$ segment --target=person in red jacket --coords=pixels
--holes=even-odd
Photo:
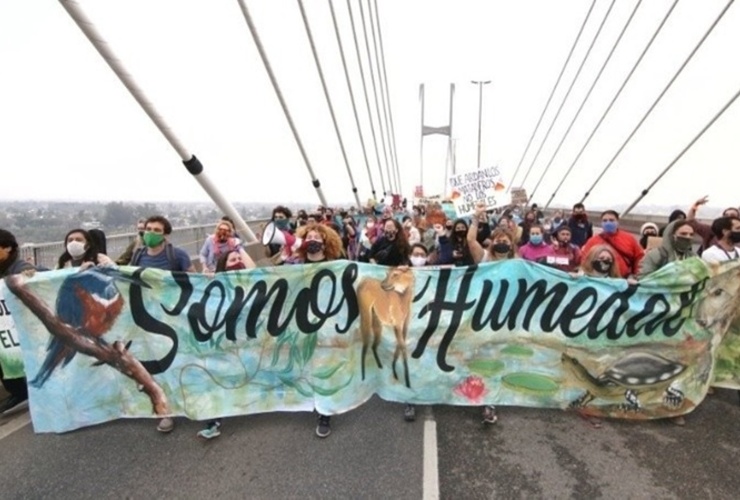
[[[619,214],[613,210],[608,210],[601,213],[602,233],[593,236],[588,240],[582,249],[582,254],[586,255],[591,248],[596,245],[607,245],[613,250],[616,256],[616,262],[618,266],[619,274],[622,278],[626,278],[637,276],[640,268],[640,264],[645,254],[637,239],[630,233],[619,229]]]

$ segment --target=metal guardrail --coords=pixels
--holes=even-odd
[[[207,237],[212,234],[215,224],[209,224],[174,228],[169,238],[170,242],[175,246],[183,248],[195,261]],[[27,259],[35,265],[51,269],[55,268],[60,255],[64,252],[64,241],[27,245],[20,248],[21,258]],[[114,259],[123,253],[130,243],[134,241],[137,233],[125,233],[106,236],[107,255]],[[260,225],[268,221],[270,219],[256,219],[256,220],[245,221],[255,234],[260,232]]]

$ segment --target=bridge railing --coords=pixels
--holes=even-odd
[[[207,237],[212,234],[215,226],[212,222],[211,224],[174,228],[169,238],[170,242],[175,246],[182,248],[187,251],[191,258],[195,261]],[[55,268],[59,257],[64,251],[64,241],[25,245],[20,248],[21,257],[30,261],[35,265],[51,269]],[[137,233],[122,233],[124,234],[106,235],[107,255],[114,259],[123,253],[128,246],[136,237]],[[269,219],[256,219],[256,220],[245,221],[255,234],[261,231],[260,226]],[[253,250],[259,255],[259,249]]]

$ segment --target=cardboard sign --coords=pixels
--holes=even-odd
[[[464,216],[473,214],[477,204],[481,203],[485,204],[487,209],[492,209],[500,205],[505,187],[498,167],[487,168],[455,175],[449,178],[449,182],[452,192],[452,199],[458,216]]]

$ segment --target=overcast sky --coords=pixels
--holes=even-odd
[[[2,199],[122,200],[208,200],[207,196],[182,166],[177,155],[57,1],[3,0],[0,4],[0,130],[3,146]],[[447,123],[449,83],[456,83],[454,126],[458,173],[477,168],[478,90],[471,80],[493,80],[484,88],[482,166],[498,165],[509,183],[592,0],[378,0],[403,194],[409,197],[419,180],[420,132],[419,83],[426,83],[426,124],[437,126]],[[185,146],[201,159],[210,178],[230,201],[319,201],[236,0],[80,0],[80,4]],[[632,202],[740,87],[740,7],[734,4],[588,200],[598,206]],[[314,169],[331,204],[352,201],[350,186],[296,0],[246,0]],[[554,200],[568,205],[578,200],[619,147],[725,5],[727,0],[681,0],[607,119]],[[708,193],[714,206],[739,205],[737,170],[740,163],[740,103],[735,103],[644,200],[644,205],[686,205]],[[541,185],[535,201],[546,202],[673,1],[645,0]],[[370,196],[369,182],[352,114],[327,0],[304,0],[361,198]],[[594,48],[525,185],[531,192],[637,1],[617,1]],[[599,0],[517,179],[528,168],[573,76],[612,0]],[[433,135],[424,140],[425,190],[428,195],[443,191],[447,138]],[[364,100],[345,1],[334,1],[356,96]],[[381,190],[364,101],[358,102],[376,189]],[[359,2],[352,0],[355,21],[359,23]]]

